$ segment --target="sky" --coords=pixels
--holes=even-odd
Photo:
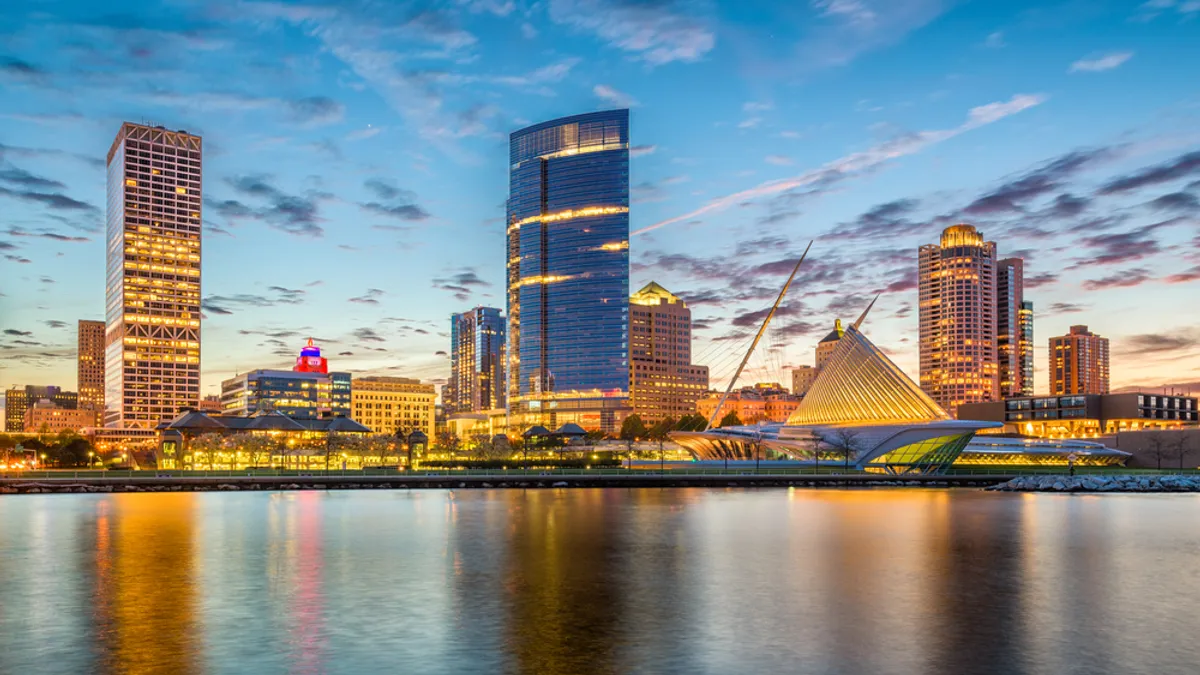
[[[249,369],[289,367],[305,337],[316,337],[334,369],[442,381],[449,375],[449,316],[477,305],[503,306],[507,135],[531,123],[592,110],[629,106],[631,113],[631,292],[653,279],[690,302],[695,321],[694,361],[711,366],[714,385],[724,385],[801,250],[814,241],[802,271],[740,383],[785,379],[788,366],[813,363],[813,348],[837,317],[852,319],[880,292],[864,331],[914,378],[917,374],[916,251],[952,222],[974,223],[1004,256],[1025,258],[1026,296],[1035,306],[1036,390],[1046,392],[1046,341],[1080,323],[1111,339],[1113,387],[1200,386],[1200,1],[1022,3],[936,0],[795,0],[788,2],[657,0],[474,0],[313,4],[224,0],[27,1],[0,7],[0,385],[51,384],[75,388],[75,320],[104,318],[105,156],[122,121],[147,122],[204,136],[202,393],[218,393],[220,380]]]

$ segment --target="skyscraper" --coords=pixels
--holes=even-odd
[[[443,392],[443,401],[447,412],[474,412],[505,407],[505,324],[500,308],[478,307],[468,311],[451,315],[451,377]]]
[[[1025,301],[1023,294],[1023,260],[1019,258],[1007,258],[997,262],[996,277],[997,310],[996,315],[998,372],[1001,398],[1032,395],[1033,391],[1032,366],[1032,351],[1028,342],[1032,337],[1032,304]]]
[[[103,420],[105,379],[104,375],[105,355],[105,325],[104,321],[79,320],[77,342],[77,387],[79,408],[94,411],[95,417],[92,426],[103,426]]]
[[[508,406],[515,425],[542,424],[553,427],[572,421],[586,428],[614,431],[628,408],[629,371],[628,354],[629,137],[627,109],[577,115],[542,123],[514,132],[510,138],[510,192],[507,209]]]
[[[108,154],[105,404],[105,425],[120,428],[154,428],[160,421],[174,417],[182,407],[195,407],[199,401],[202,145],[200,137],[183,132],[125,122],[118,133]]]
[[[1022,301],[1019,313],[1019,328],[1021,336],[1019,347],[1019,357],[1022,373],[1022,396],[1032,396],[1034,391],[1034,322],[1033,303],[1029,301]]]
[[[919,248],[919,308],[920,382],[923,389],[932,399],[953,415],[959,404],[1000,400],[997,355],[997,306],[995,242],[984,242],[982,235],[971,225],[959,224],[944,229],[939,244],[926,245]]]
[[[1050,338],[1049,344],[1049,364],[1051,379],[1050,393],[1057,395],[1084,394],[1108,394],[1110,369],[1108,339],[1090,332],[1086,325],[1071,326],[1067,335]]]
[[[652,281],[630,298],[630,399],[633,410],[648,425],[666,418],[677,418],[696,412],[696,401],[708,391],[708,367],[691,364],[691,311],[682,300],[658,284]]]

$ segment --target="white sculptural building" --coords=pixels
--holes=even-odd
[[[975,433],[1003,427],[1002,423],[952,419],[859,330],[866,313],[844,332],[826,364],[787,423],[718,428],[699,432],[673,432],[670,437],[700,460],[754,460],[765,452],[801,461],[846,464],[862,470],[895,474],[933,474],[945,472],[951,465],[1042,465],[1053,464],[1104,465],[1123,464],[1130,455],[1095,442],[1017,438]]]

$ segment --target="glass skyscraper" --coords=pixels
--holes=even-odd
[[[505,381],[504,372],[505,344],[505,324],[500,308],[478,307],[468,311],[451,315],[451,376],[442,394],[447,412],[474,412],[505,407]]]
[[[571,421],[588,429],[614,431],[628,408],[629,164],[628,109],[578,115],[545,122],[514,132],[510,138],[510,192],[507,208],[508,407],[515,425],[543,424],[552,428]]]

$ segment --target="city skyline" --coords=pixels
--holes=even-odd
[[[366,62],[366,47],[399,49],[397,35],[371,30],[357,53],[345,35],[364,16],[352,10],[334,17],[316,7],[248,3],[248,17],[235,20],[224,5],[189,5],[153,31],[134,21],[87,15],[41,22],[14,9],[3,10],[12,38],[0,75],[6,88],[23,94],[0,120],[0,201],[11,218],[0,238],[4,362],[0,385],[51,384],[74,390],[76,320],[103,318],[103,154],[122,121],[148,120],[205,137],[204,342],[200,395],[217,393],[221,379],[255,368],[286,367],[302,337],[317,337],[341,371],[443,380],[449,375],[445,315],[479,305],[502,306],[506,135],[528,123],[596,109],[631,106],[631,289],[655,279],[676,291],[695,312],[697,364],[720,364],[725,350],[743,349],[799,241],[817,236],[813,259],[781,312],[777,356],[752,364],[740,384],[775,378],[771,364],[804,365],[835,316],[854,316],[870,294],[884,290],[871,334],[909,375],[917,374],[915,249],[958,219],[975,225],[1005,253],[1025,258],[1026,299],[1035,303],[1036,391],[1047,391],[1046,340],[1082,323],[1112,340],[1112,389],[1198,382],[1197,326],[1177,311],[1200,277],[1194,232],[1200,181],[1197,92],[1179,65],[1198,52],[1184,10],[1095,7],[1088,16],[1013,8],[1000,16],[927,4],[920,20],[883,8],[856,20],[896,29],[897,40],[814,6],[790,37],[843,34],[842,65],[785,73],[772,61],[736,58],[739,21],[748,34],[763,28],[729,10],[709,16],[666,2],[642,17],[617,14],[603,25],[583,20],[596,3],[552,2],[549,10],[458,7],[409,16],[396,31],[424,31],[445,52],[417,57],[425,70],[374,63],[412,76],[405,86],[430,94],[421,110]],[[229,85],[221,65],[265,35],[238,74],[265,87]],[[488,59],[505,39],[532,39],[546,48],[505,62]],[[620,39],[640,21],[660,28],[646,44]],[[186,71],[166,88],[142,88],[143,78]],[[74,82],[110,93],[110,97],[63,96]],[[689,30],[670,34],[654,17],[683,21]],[[905,67],[907,89],[880,79]],[[111,49],[111,62],[87,60],[88,49]],[[997,74],[999,64],[1018,57],[1025,65]],[[72,46],[56,54],[43,50],[41,41]],[[1041,40],[1057,21],[1064,39]],[[953,53],[945,69],[927,66]],[[713,387],[731,373],[717,368]]]

